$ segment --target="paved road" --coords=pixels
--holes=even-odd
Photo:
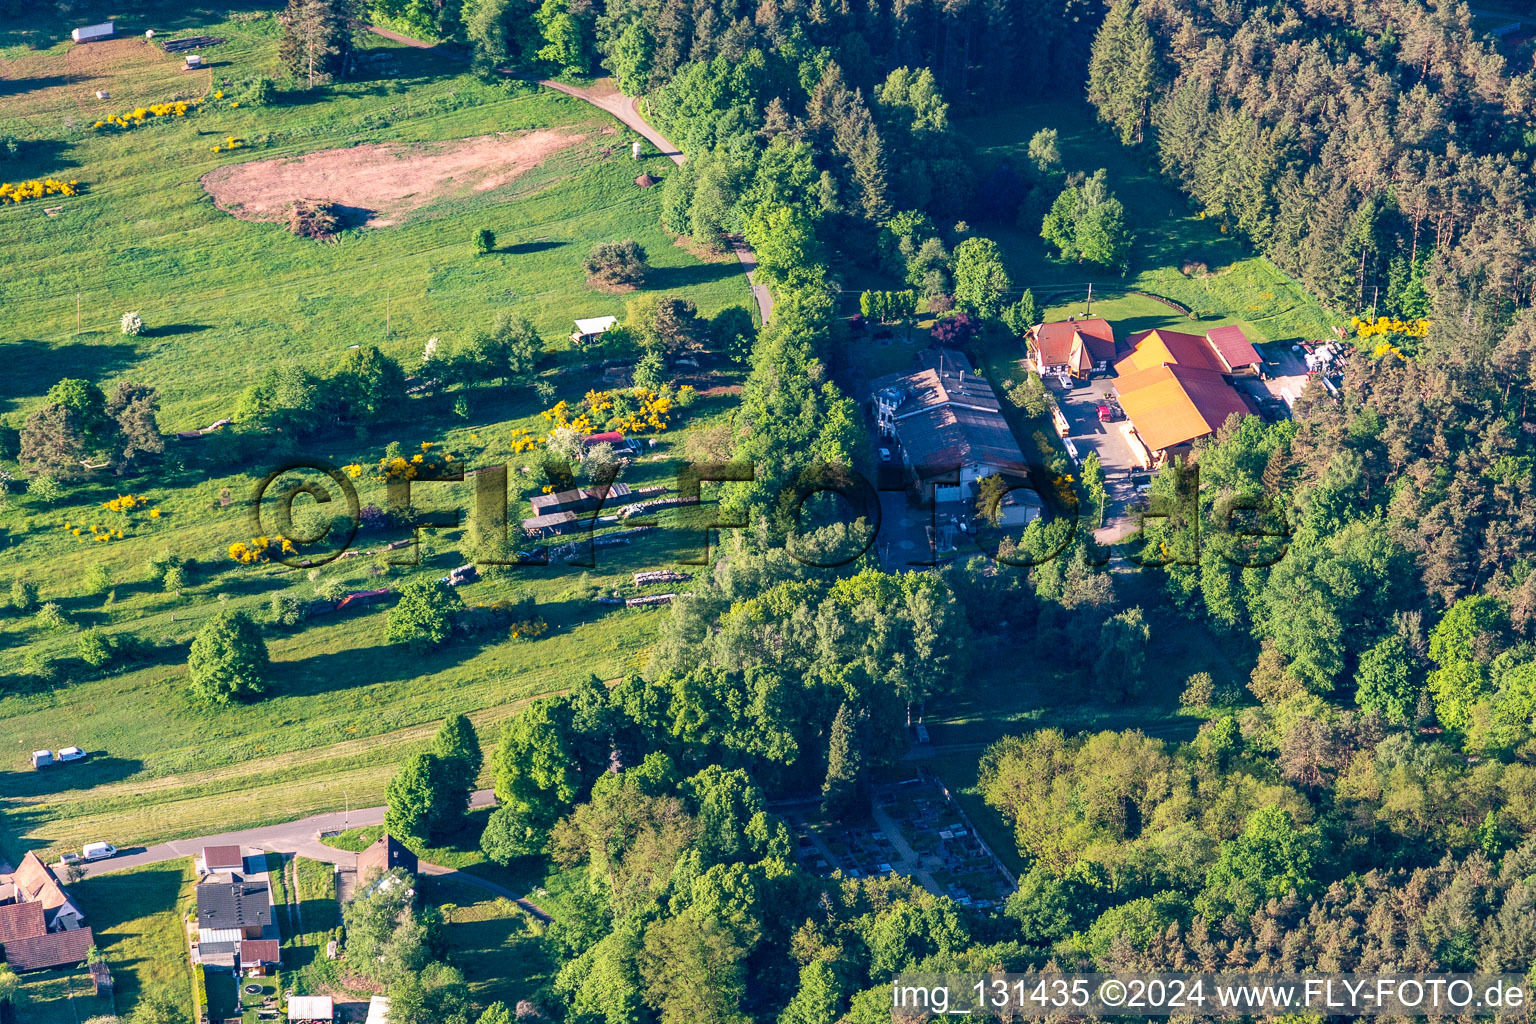
[[[245,848],[292,854],[348,868],[355,867],[356,854],[331,847],[320,841],[319,835],[324,832],[382,824],[386,808],[381,806],[321,814],[294,821],[215,835],[173,841],[121,854],[108,860],[82,864],[86,876],[99,875],[194,856],[208,845],[237,845]],[[547,921],[550,915],[526,898],[492,881],[453,868],[422,862],[418,866],[418,873],[475,888],[515,902],[525,910]],[[479,790],[472,795],[471,807],[484,807],[494,805],[494,796],[491,790]]]
[[[550,79],[538,80],[540,85],[566,94],[606,111],[637,132],[654,146],[660,155],[668,157],[677,165],[684,163],[685,155],[650,125],[639,111],[637,99],[618,92],[606,78],[585,88]],[[747,278],[762,321],[766,323],[771,315],[774,301],[767,287],[758,283],[755,274],[757,263],[754,252],[743,240],[732,240],[733,251]],[[370,32],[406,46],[435,50],[462,58],[466,56],[460,47],[439,46],[376,26],[370,26]]]

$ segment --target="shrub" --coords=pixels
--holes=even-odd
[[[141,315],[138,311],[129,311],[122,315],[120,324],[121,334],[131,336],[139,336],[144,328],[144,322]]]
[[[56,660],[47,654],[35,648],[27,651],[23,661],[23,666],[26,673],[45,685],[51,685],[58,681],[60,673]]]
[[[306,604],[290,593],[279,592],[272,595],[269,602],[267,618],[270,624],[289,628],[295,627],[303,621],[307,613]]]
[[[173,565],[167,567],[162,576],[162,586],[165,593],[178,593],[186,586],[185,572],[182,566]]]
[[[100,564],[94,564],[86,570],[83,581],[88,595],[98,595],[104,593],[112,586],[112,575],[110,570],[107,566]]]
[[[14,136],[8,135],[0,135],[0,160],[10,160],[19,158],[21,150],[21,141]]]
[[[63,498],[64,490],[61,484],[53,477],[49,475],[41,475],[32,478],[29,482],[28,493],[37,503],[46,506],[50,506]]]
[[[35,584],[26,580],[18,579],[12,582],[10,590],[10,602],[13,609],[20,613],[29,613],[36,609],[37,603],[37,589]]]
[[[338,208],[335,204],[315,199],[299,199],[290,204],[287,216],[286,227],[293,235],[319,240],[328,240],[343,228],[343,221]]]
[[[65,632],[70,629],[71,625],[57,602],[48,602],[39,608],[36,615],[36,622],[39,628],[53,632]]]
[[[493,252],[496,246],[496,237],[494,232],[487,228],[480,228],[473,233],[472,241],[476,255],[485,255]]]
[[[620,242],[601,243],[595,246],[583,263],[590,285],[612,288],[632,288],[642,283],[646,272],[646,253],[633,239]]]
[[[1188,677],[1185,687],[1180,697],[1180,705],[1185,708],[1196,709],[1212,707],[1216,693],[1212,675],[1207,672],[1198,672]]]
[[[258,76],[250,82],[245,91],[244,95],[246,103],[253,106],[265,106],[274,103],[277,98],[277,87],[272,79],[264,76]]]
[[[93,627],[83,631],[77,636],[76,643],[78,656],[91,668],[100,668],[108,664],[112,659],[114,646],[110,638],[101,633],[99,629]]]

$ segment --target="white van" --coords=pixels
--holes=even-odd
[[[84,845],[82,851],[83,858],[87,861],[95,861],[112,857],[117,853],[117,849],[112,845],[104,842],[97,842]]]
[[[58,761],[63,762],[71,762],[81,760],[86,757],[85,751],[81,748],[77,746],[69,746],[58,751],[57,756]]]
[[[48,750],[42,750],[38,751],[34,751],[31,756],[31,763],[35,769],[47,766],[52,764],[54,760],[53,753]]]

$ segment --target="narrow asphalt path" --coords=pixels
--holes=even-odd
[[[111,859],[80,864],[88,877],[195,856],[207,845],[228,845],[296,855],[350,869],[355,867],[357,854],[326,845],[319,839],[322,833],[382,824],[386,808],[382,806],[321,814],[293,821],[220,834],[173,841],[122,853]],[[550,915],[526,898],[497,883],[457,869],[423,862],[418,865],[419,874],[470,887],[513,901],[528,912],[548,922]],[[495,802],[492,790],[479,790],[472,795],[470,807],[491,807]]]
[[[636,98],[623,95],[613,86],[610,79],[600,79],[591,86],[581,87],[550,79],[538,80],[538,84],[571,96],[607,112],[638,133],[655,147],[660,155],[667,157],[680,166],[685,158],[683,153],[649,124],[640,112]],[[773,307],[773,300],[768,288],[756,281],[757,262],[754,253],[744,240],[734,239],[732,243],[733,251],[746,276],[762,322],[768,323]],[[468,59],[461,47],[433,44],[376,26],[369,26],[372,33],[400,44],[422,49],[430,49],[461,59]]]

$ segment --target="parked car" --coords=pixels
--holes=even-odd
[[[45,767],[54,763],[54,757],[52,752],[48,750],[42,750],[38,751],[34,751],[31,756],[31,762],[34,769]]]
[[[118,852],[114,845],[104,842],[94,842],[85,845],[82,850],[83,859],[87,861],[94,861],[111,858]]]
[[[57,754],[57,760],[61,762],[71,762],[81,760],[86,757],[86,752],[81,748],[77,746],[71,746],[59,750]]]
[[[890,462],[893,456],[891,450],[887,447],[880,447],[879,452],[880,458],[882,462]]]
[[[67,852],[61,855],[60,863],[66,865],[75,864],[81,861],[81,855],[76,853]]]

